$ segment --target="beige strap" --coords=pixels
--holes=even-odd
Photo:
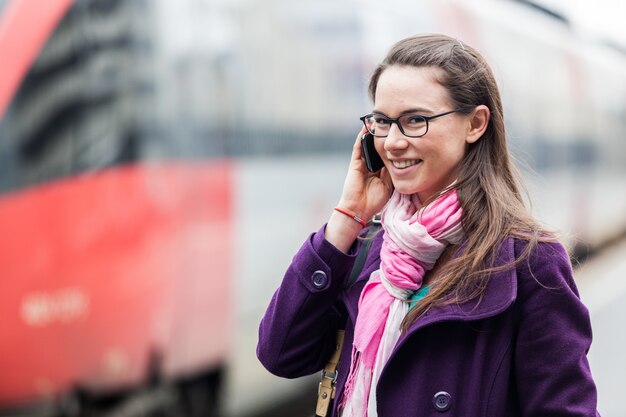
[[[316,415],[322,417],[327,417],[330,402],[335,396],[335,387],[338,374],[337,371],[337,367],[340,357],[344,339],[344,330],[337,330],[337,342],[336,349],[321,375],[321,380],[318,391],[318,397],[316,409]]]

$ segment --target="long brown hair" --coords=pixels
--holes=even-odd
[[[463,243],[461,254],[443,267],[427,296],[418,303],[406,316],[402,326],[405,330],[420,316],[435,305],[463,302],[480,296],[484,293],[489,278],[493,272],[514,267],[519,262],[527,258],[539,241],[554,240],[551,234],[545,233],[530,214],[523,197],[520,177],[511,160],[507,146],[502,104],[498,87],[490,67],[478,51],[456,39],[443,35],[419,35],[402,40],[395,44],[371,76],[369,86],[370,98],[374,101],[379,77],[389,66],[435,67],[441,69],[444,76],[437,81],[447,89],[453,105],[468,114],[478,105],[486,105],[491,112],[488,127],[481,138],[468,146],[466,153],[458,168],[458,177],[455,185],[463,212],[463,228],[467,238]],[[508,236],[522,239],[528,242],[524,250],[512,264],[495,267],[495,252],[500,243]]]

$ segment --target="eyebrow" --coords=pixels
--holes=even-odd
[[[397,117],[399,117],[410,114],[415,114],[426,115],[430,113],[433,113],[433,111],[428,109],[422,108],[411,108],[405,110],[401,112],[400,113]],[[391,117],[381,111],[375,109],[371,112],[383,115],[387,117]]]

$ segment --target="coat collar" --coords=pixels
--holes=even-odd
[[[468,321],[477,320],[497,315],[507,309],[515,301],[517,294],[517,280],[516,267],[493,274],[488,282],[487,287],[482,299],[474,299],[461,304],[452,304],[433,308],[415,322],[400,338],[399,344],[413,333],[423,327],[442,321]],[[495,267],[511,263],[515,260],[514,238],[506,238],[499,247]],[[374,238],[370,252],[379,254],[382,243],[383,231]],[[355,283],[359,294],[371,271],[361,275]],[[352,303],[347,303],[350,316],[355,320],[356,315]],[[372,269],[365,266],[367,270]],[[369,261],[365,263],[371,265]]]
[[[495,316],[508,309],[513,303],[517,296],[517,277],[516,268],[512,267],[506,270],[494,273],[487,283],[487,287],[481,299],[476,298],[460,304],[452,304],[433,308],[413,323],[406,332],[402,334],[396,345],[395,351],[403,344],[405,340],[420,329],[438,322],[449,321],[473,321]],[[495,266],[500,266],[512,263],[515,259],[514,238],[506,238],[499,247]]]

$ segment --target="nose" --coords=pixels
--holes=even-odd
[[[390,128],[388,136],[385,138],[384,147],[385,150],[390,152],[399,151],[403,150],[407,148],[409,144],[408,139],[400,130],[398,126],[394,123]]]

